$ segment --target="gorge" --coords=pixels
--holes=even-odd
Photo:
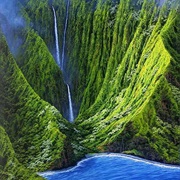
[[[89,153],[98,153],[107,152],[128,154],[163,163],[180,165],[180,159],[180,32],[180,0],[174,0],[71,0],[43,0],[39,1],[31,0],[11,0],[0,0],[0,142],[0,179],[42,179],[36,172],[66,168],[75,164]]]
[[[54,17],[54,26],[55,36],[56,52],[57,65],[61,68],[62,71],[64,76],[66,77],[67,76],[65,71],[64,70],[65,52],[66,36],[67,26],[68,20],[68,16],[69,12],[68,12],[70,0],[69,2],[68,0],[67,5],[66,15],[65,22],[63,38],[63,42],[62,55],[61,62],[60,60],[59,43],[58,33],[57,22],[56,13],[53,6],[52,6]],[[72,122],[73,122],[74,118],[72,102],[71,93],[69,85],[66,83],[68,91],[68,95],[69,109],[69,121]]]

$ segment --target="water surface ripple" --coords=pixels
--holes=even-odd
[[[48,180],[180,180],[180,166],[173,166],[146,160],[132,156],[127,155],[110,153],[111,154],[96,154],[81,161],[75,167],[64,170],[58,171],[50,171],[39,174]]]

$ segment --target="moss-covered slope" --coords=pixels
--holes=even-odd
[[[16,157],[11,143],[9,138],[4,129],[0,125],[0,148],[0,174],[1,180],[14,179],[22,180],[26,179],[33,180],[41,180],[42,178],[37,176],[36,174],[33,174],[19,163]]]
[[[61,115],[57,110],[57,109],[41,99],[33,90],[24,77],[13,58],[9,51],[8,47],[2,34],[1,33],[0,40],[0,77],[1,81],[0,88],[0,102],[1,109],[0,113],[2,118],[0,123],[5,129],[8,134],[13,145],[13,147],[17,155],[17,159],[21,163],[27,167],[36,171],[51,169],[68,165],[72,159],[69,162],[69,158],[72,154],[70,145],[68,151],[70,154],[66,153],[65,155],[66,144],[70,144],[67,140],[69,136],[68,130],[71,130],[71,126],[67,121],[63,119]]]
[[[67,112],[68,106],[67,88],[65,84],[63,79],[62,74],[53,57],[50,53],[45,43],[41,37],[32,30],[28,29],[25,37],[25,41],[22,46],[21,46],[19,55],[16,59],[17,62],[24,75],[34,90],[40,97],[54,106],[64,115],[66,116]]]
[[[117,9],[117,3],[114,1],[100,1],[102,0],[94,1],[77,1],[71,1],[71,4],[69,8],[69,16],[67,36],[67,54],[68,58],[67,67],[67,71],[72,85],[73,99],[78,108],[80,105],[80,112],[84,111],[93,104],[100,90],[104,77],[105,77],[106,69],[111,50],[112,42],[113,37],[112,37],[114,25],[114,20]]]
[[[65,0],[39,1],[29,0],[31,1],[22,1],[21,7],[22,13],[27,22],[28,26],[22,33],[24,40],[15,62],[1,33],[0,38],[0,124],[6,131],[12,144],[7,139],[7,145],[11,150],[13,161],[18,164],[18,160],[25,167],[37,171],[59,168],[67,166],[88,152],[122,152],[137,155],[149,159],[169,163],[180,164],[180,158],[179,150],[180,146],[180,51],[180,23],[179,0],[172,1],[168,0],[163,6],[159,6],[159,0],[147,0],[143,1],[135,0],[94,0],[90,1],[84,0],[74,0],[70,1],[65,53],[66,64],[65,68],[67,81],[70,82],[73,100],[79,110],[79,114],[74,124],[68,123],[61,115],[58,110],[65,114],[67,103],[67,90],[64,84],[62,75],[51,54],[54,54],[55,47],[53,14],[51,5],[55,7],[58,23],[60,50],[62,49],[63,32],[66,12]],[[11,174],[12,169],[6,169],[5,150],[1,152],[2,161],[1,171],[4,175]],[[23,171],[25,176],[29,173],[20,165],[20,169],[13,173],[18,178]],[[5,131],[0,127],[0,133],[5,137]],[[6,145],[2,139],[1,144],[4,150]]]
[[[118,10],[113,35],[112,47],[110,57],[108,61],[106,73],[101,89],[93,105],[81,112],[76,121],[77,125],[82,128],[82,137],[85,138],[82,142],[91,151],[104,151],[123,152],[135,154],[150,159],[171,163],[179,163],[179,135],[180,129],[179,108],[179,77],[178,73],[179,67],[179,53],[178,48],[180,43],[179,34],[179,11],[178,6],[172,6],[167,2],[161,9],[152,1],[145,1],[138,5],[133,1],[121,1]],[[135,7],[139,9],[136,26],[130,25],[134,30],[128,33],[132,36],[127,47],[126,35],[127,31],[122,32],[120,13],[126,9],[133,9],[134,2]],[[89,91],[93,87],[88,87]],[[129,19],[132,15],[128,14]],[[91,98],[89,96],[83,98]],[[135,12],[132,12],[133,17]]]
[[[31,0],[23,3],[22,12],[23,15],[29,23],[30,27],[36,31],[44,41],[48,47],[50,51],[54,56],[54,58],[56,53],[55,50],[55,44],[54,25],[54,17],[52,7],[53,6],[56,12],[58,29],[59,42],[60,46],[60,54],[62,49],[63,34],[65,15],[66,8],[65,3],[65,1],[53,0],[51,1],[47,0],[37,1]]]
[[[24,24],[20,26],[11,20],[5,13],[0,15],[0,22],[11,52],[15,57],[17,63],[20,68],[28,81],[37,94],[43,99],[48,102],[54,106],[62,113],[64,117],[67,117],[68,102],[67,93],[67,88],[63,80],[62,74],[51,54],[53,54],[53,51],[50,52],[46,45],[54,45],[54,37],[53,24],[48,23],[47,31],[42,33],[46,28],[45,24],[40,24],[36,17],[34,20],[34,16],[38,12],[33,8],[42,7],[37,3],[31,4],[33,2],[28,2],[32,5],[30,10],[27,2],[21,3],[14,1],[11,2],[9,6],[15,5],[15,9],[19,9],[16,16],[13,18],[23,22],[21,23]],[[42,21],[43,22],[53,22],[53,14],[51,17],[51,6],[48,6],[48,2],[42,2],[43,6],[44,6],[49,8],[43,11],[47,11],[46,16],[50,18]],[[9,16],[14,16],[14,14],[8,11],[12,10],[7,7],[7,12],[9,12]],[[47,36],[48,36],[51,42],[47,42]],[[44,15],[36,15],[40,18]],[[37,26],[42,28],[38,29]],[[42,31],[36,31],[40,29]],[[34,12],[32,15],[32,10]],[[44,33],[46,36],[42,35]],[[41,36],[44,38],[42,40]],[[50,15],[47,13],[50,12]],[[34,24],[35,22],[36,26]]]

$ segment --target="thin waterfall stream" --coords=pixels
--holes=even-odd
[[[56,56],[57,60],[56,60],[58,65],[62,71],[64,75],[66,75],[64,70],[65,58],[65,52],[66,40],[66,36],[68,21],[69,13],[69,9],[70,1],[68,0],[67,3],[66,9],[66,13],[64,29],[63,38],[62,55],[61,62],[60,60],[60,56],[59,48],[58,31],[57,22],[56,13],[54,7],[52,6],[53,11],[54,15],[54,24],[55,34],[56,50]],[[73,108],[72,103],[71,92],[69,84],[66,82],[68,93],[69,110],[69,119],[67,119],[71,122],[73,122],[74,118]]]
[[[58,34],[57,22],[56,13],[54,7],[52,6],[54,17],[54,24],[55,36],[55,40],[56,44],[55,42],[56,46],[56,61],[59,67],[61,66],[60,61],[59,45]]]
[[[72,106],[72,102],[70,88],[68,84],[67,83],[68,93],[69,107],[69,121],[72,122],[73,122],[74,118],[73,110]]]
[[[66,39],[66,35],[68,22],[69,14],[69,9],[70,1],[68,0],[67,3],[66,12],[66,16],[64,28],[63,40],[62,55],[62,64],[61,62],[62,66],[62,72],[64,69],[64,63],[65,53]]]

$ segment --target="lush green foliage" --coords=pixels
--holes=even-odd
[[[38,175],[33,174],[28,170],[23,167],[18,161],[16,158],[15,153],[13,149],[12,145],[4,129],[0,126],[0,149],[1,147],[0,156],[0,174],[1,180],[6,180],[15,179],[22,180],[26,179],[33,180],[40,180],[43,178],[36,176]]]
[[[103,4],[102,1],[96,1],[86,2],[85,0],[81,1],[71,1],[69,22],[67,40],[68,57],[67,70],[69,74],[73,87],[73,96],[74,100],[77,104],[82,101],[80,111],[82,112],[92,105],[96,98],[98,94],[100,89],[106,72],[107,62],[109,57],[112,44],[112,38],[114,23],[114,18],[117,8],[117,4],[111,1],[105,1]],[[84,93],[79,93],[84,91]]]
[[[74,0],[70,1],[65,53],[66,65],[64,77],[53,59],[55,52],[54,21],[52,4],[57,14],[60,53],[62,49],[63,33],[66,11],[66,2],[62,0],[53,0],[31,1],[22,0],[20,5],[21,13],[26,20],[28,26],[19,32],[15,31],[15,37],[23,35],[23,43],[20,47],[15,61],[9,50],[4,37],[1,32],[0,39],[0,125],[1,145],[0,158],[1,163],[0,173],[5,176],[27,177],[29,173],[25,168],[35,171],[65,167],[80,158],[87,152],[102,152],[106,151],[127,153],[162,162],[180,164],[180,159],[180,73],[180,13],[178,0],[172,1],[168,0],[162,7],[157,4],[158,0],[112,0],[94,0],[90,1],[84,0]],[[71,83],[73,101],[79,113],[75,123],[71,124],[63,118],[59,111],[66,116],[67,105],[67,90],[62,78]],[[14,162],[12,167],[8,162]],[[18,165],[19,169],[14,170]]]
[[[172,163],[179,163],[179,120],[179,106],[176,99],[179,99],[178,92],[175,100],[173,90],[179,92],[179,77],[178,72],[179,68],[179,54],[178,49],[180,41],[179,36],[179,21],[178,9],[170,8],[168,3],[161,9],[152,1],[145,1],[142,3],[131,1],[121,1],[116,14],[116,20],[113,32],[113,38],[110,55],[108,60],[105,77],[103,81],[98,79],[94,80],[92,84],[86,88],[81,106],[81,110],[76,122],[82,132],[83,144],[92,151],[97,151],[132,152],[147,158]],[[100,63],[99,58],[94,58],[95,63],[93,63],[89,73],[87,83],[91,83],[91,77],[97,76],[100,68],[94,71],[93,67]],[[102,43],[99,48],[95,47],[93,51],[88,51],[88,55],[98,52],[102,52],[104,48]],[[91,100],[91,93],[97,94],[98,94],[94,104],[89,108],[85,104],[92,104]],[[175,86],[172,90],[172,85],[165,79],[169,75],[176,82]],[[100,85],[100,92],[93,89]],[[175,40],[175,44],[171,41]],[[107,61],[104,57],[103,61]],[[175,69],[174,63],[177,65]],[[89,90],[90,94],[86,94]]]
[[[36,94],[26,80],[18,67],[9,51],[3,36],[1,35],[0,41],[1,45],[0,62],[0,72],[1,82],[0,86],[1,102],[1,124],[7,132],[11,140],[14,149],[17,155],[18,160],[27,167],[36,171],[59,167],[63,166],[63,161],[68,158],[64,156],[64,152],[67,136],[62,133],[68,132],[68,129],[71,128],[70,124],[65,120],[62,117],[55,107],[44,101]],[[64,164],[67,165],[67,162]]]
[[[28,30],[25,39],[26,39],[22,46],[20,49],[21,53],[22,52],[18,58],[16,58],[18,64],[26,78],[34,90],[40,97],[48,102],[57,108],[63,114],[65,114],[68,106],[67,101],[67,88],[63,80],[62,74],[60,70],[45,44],[43,40],[32,30]]]

